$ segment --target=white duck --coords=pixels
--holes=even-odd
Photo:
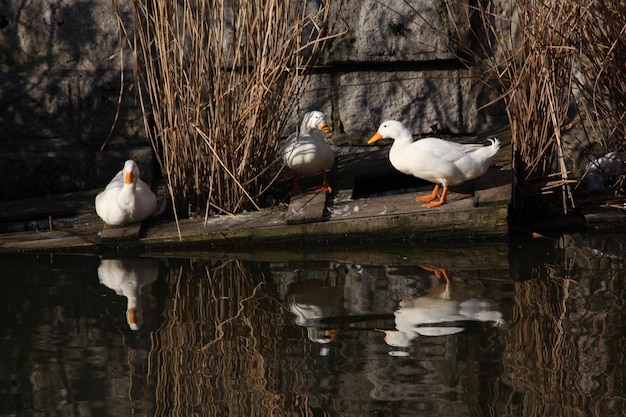
[[[298,180],[298,176],[311,176],[319,172],[322,172],[323,183],[316,191],[326,191],[331,192],[332,190],[327,181],[326,173],[334,164],[335,158],[334,153],[325,141],[324,134],[331,134],[331,130],[326,121],[324,114],[319,111],[312,111],[305,114],[301,125],[300,132],[294,132],[287,138],[283,153],[283,158],[286,164],[294,173],[294,185],[288,195],[294,195],[301,192]]]
[[[158,260],[151,258],[137,258],[133,259],[102,259],[98,269],[98,275],[100,283],[115,291],[117,295],[124,296],[127,298],[127,323],[132,330],[139,330],[143,322],[141,295],[142,288],[152,283],[158,278],[159,270]]]
[[[433,137],[424,138],[414,141],[412,134],[402,123],[394,120],[389,120],[382,123],[375,134],[368,141],[369,145],[383,138],[393,138],[394,142],[389,153],[389,159],[391,163],[398,171],[435,183],[435,187],[431,195],[415,198],[420,202],[428,202],[425,206],[430,208],[439,206],[445,203],[449,186],[457,185],[480,176],[486,172],[500,147],[500,141],[496,138],[489,139],[492,145],[486,146],[478,144],[460,144]],[[437,199],[440,186],[444,187],[439,201],[433,201]]]
[[[103,191],[96,196],[95,205],[97,214],[109,225],[125,225],[130,223],[141,222],[157,212],[157,202],[154,194],[146,183],[140,179],[140,174],[139,169],[135,161],[131,160],[127,160],[123,168],[110,182]]]
[[[307,337],[313,342],[322,345],[335,341],[337,336],[337,331],[333,329],[324,329],[320,328],[321,320],[336,313],[338,307],[340,295],[339,288],[328,286],[322,279],[311,279],[303,281],[300,280],[301,271],[295,271],[299,281],[289,284],[286,299],[289,305],[290,311],[296,316],[295,323],[299,326],[306,328],[307,332]],[[321,354],[329,353],[327,349],[322,349]]]
[[[378,330],[385,333],[385,340],[388,345],[395,347],[408,347],[414,339],[420,336],[440,336],[456,334],[464,331],[464,327],[457,326],[441,325],[447,323],[459,323],[469,321],[491,322],[495,326],[501,326],[504,321],[501,311],[493,309],[493,304],[487,300],[478,298],[483,291],[482,287],[475,284],[453,283],[449,278],[445,270],[436,270],[424,266],[424,269],[435,272],[441,282],[436,286],[427,290],[425,295],[413,299],[400,302],[400,308],[394,312],[396,330]],[[442,278],[441,273],[445,278],[445,282]]]

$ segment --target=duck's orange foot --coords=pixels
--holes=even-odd
[[[332,190],[332,189],[329,184],[327,178],[326,170],[322,168],[321,172],[323,181],[322,184],[316,191],[320,192],[325,191],[331,194]]]
[[[430,204],[425,204],[424,207],[428,208],[432,208],[440,206],[444,204],[445,202],[446,201],[439,200],[438,201],[434,201],[429,203]]]
[[[438,192],[441,185],[437,184],[436,184],[431,194],[426,196],[417,197],[416,200],[418,202],[430,202],[438,198],[439,198]]]
[[[447,284],[453,283],[452,282],[452,280],[445,269],[433,268],[428,266],[422,265],[419,266],[426,271],[433,272],[437,278],[441,281],[443,281]]]
[[[332,188],[327,184],[321,184],[323,185],[316,189],[316,191],[321,192],[325,191],[329,193],[331,193],[332,192]]]
[[[428,208],[432,208],[437,207],[443,205],[446,201],[446,199],[448,191],[448,187],[444,185],[443,190],[441,196],[438,201],[433,201],[437,196],[437,192],[438,192],[439,187],[438,184],[432,194],[428,196],[429,200],[423,197],[421,201],[426,202],[431,201],[429,204],[425,204],[424,207]]]
[[[436,195],[431,195],[433,194],[426,196],[416,197],[416,201],[419,202],[430,202],[438,198],[440,196]]]

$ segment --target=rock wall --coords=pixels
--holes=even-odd
[[[402,0],[387,1],[365,0],[333,2],[332,32],[345,34],[330,41],[322,55],[321,66],[329,69],[322,75],[314,76],[309,92],[303,95],[301,108],[319,107],[332,116],[334,129],[346,134],[353,143],[372,134],[381,122],[387,119],[399,119],[416,134],[429,133],[433,130],[455,134],[467,134],[508,122],[503,107],[494,106],[481,111],[481,107],[494,98],[494,93],[480,83],[457,57],[471,48],[470,24],[464,2],[434,1],[407,2]]]
[[[110,135],[117,114],[120,86],[120,48],[115,3],[109,0],[33,0],[29,2],[8,0],[0,15],[0,200],[4,200],[102,187],[128,157],[149,161],[150,147],[143,126],[143,117],[134,91],[124,91],[114,129]],[[507,122],[502,107],[479,108],[493,97],[457,59],[457,49],[448,36],[455,24],[467,35],[470,26],[460,5],[453,23],[445,10],[453,3],[444,0],[419,2],[362,0],[334,0],[329,32],[343,34],[329,42],[322,55],[321,69],[307,79],[307,87],[295,110],[292,130],[301,114],[313,108],[321,109],[331,118],[335,132],[335,142],[363,143],[385,119],[394,118],[402,121],[417,134],[436,130],[457,134],[467,134]],[[129,56],[123,62],[126,90],[132,90],[132,70]],[[130,2],[119,2],[121,14],[130,22]],[[143,168],[150,177],[150,164],[145,161]],[[314,0],[309,0],[311,8],[318,3]]]
[[[143,116],[135,95],[127,91],[123,94],[117,123],[115,123],[120,93],[120,62],[117,18],[111,0],[77,1],[32,0],[28,2],[9,0],[0,11],[0,125],[0,200],[4,201],[21,198],[103,187],[114,174],[122,168],[124,160],[131,157],[138,159],[147,177],[151,175],[151,155],[143,124]],[[125,72],[131,79],[132,69],[127,58]],[[104,152],[99,151],[108,137]]]

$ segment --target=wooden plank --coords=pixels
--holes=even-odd
[[[96,250],[99,243],[99,240],[95,234],[91,237],[76,232],[71,229],[64,229],[62,230],[56,230],[37,232],[31,232],[9,233],[0,235],[0,251],[7,252],[39,252],[55,250]]]
[[[327,192],[310,192],[308,193],[303,193],[292,197],[289,204],[288,211],[285,217],[287,224],[298,224],[303,223],[318,222],[323,220],[326,204]]]
[[[415,197],[422,195],[427,194],[431,191],[430,186],[428,191],[416,193],[411,192],[407,193],[388,195],[379,197],[341,200],[337,199],[334,204],[329,210],[331,214],[330,220],[351,219],[362,219],[390,215],[402,215],[414,213],[427,213],[461,209],[466,210],[471,209],[472,205],[472,201],[468,192],[462,193],[451,192],[445,205],[435,208],[426,208],[423,203],[416,202]]]
[[[200,244],[204,247],[256,247],[260,245],[298,245],[343,243],[347,242],[388,241],[403,239],[418,241],[434,238],[451,237],[469,238],[508,235],[508,206],[490,205],[483,207],[472,207],[472,199],[464,199],[448,205],[432,209],[421,208],[415,211],[401,213],[398,209],[390,213],[391,205],[383,199],[372,199],[367,205],[373,213],[378,210],[378,215],[349,215],[342,218],[331,217],[328,221],[286,225],[274,211],[258,212],[230,217],[222,216],[209,220],[205,225],[202,220],[190,219],[179,222],[182,240],[179,239],[176,226],[172,224],[151,225],[146,231],[146,236],[128,244],[157,248],[176,244],[182,248]],[[387,212],[380,212],[386,208]]]
[[[23,219],[15,222],[41,222],[46,214],[50,213],[48,222],[49,226],[39,231],[27,231],[16,233],[6,233],[0,234],[0,248],[23,251],[40,251],[72,248],[80,250],[96,248],[100,241],[99,233],[101,221],[95,212],[93,200],[98,190],[90,190],[90,191],[22,200],[13,205],[12,210],[21,210],[21,214],[17,215],[12,212],[6,213],[4,218]]]
[[[113,226],[103,223],[102,232],[102,242],[105,243],[113,241],[130,240],[134,240],[138,238],[141,227],[141,223],[137,223],[124,226]]]
[[[145,236],[140,236],[141,224],[125,228],[106,228],[103,241],[99,241],[96,224],[103,224],[95,215],[92,196],[84,200],[83,214],[77,215],[76,229],[70,232],[52,231],[48,233],[30,232],[10,236],[0,234],[0,248],[7,250],[50,249],[93,246],[114,242],[116,246],[144,248],[150,247],[155,248],[172,245],[182,248],[191,245],[230,247],[242,246],[308,244],[312,242],[382,241],[400,238],[416,241],[436,237],[463,236],[505,236],[508,231],[507,219],[510,194],[505,193],[486,204],[489,199],[479,195],[487,191],[478,181],[475,185],[479,196],[478,208],[470,194],[451,192],[447,204],[431,210],[415,202],[415,196],[422,193],[411,192],[370,198],[352,199],[350,190],[340,189],[325,221],[321,221],[326,198],[325,193],[311,193],[300,196],[300,209],[293,205],[292,212],[282,208],[277,208],[232,216],[219,216],[212,218],[205,224],[202,219],[188,219],[180,221],[178,227],[175,222],[149,221],[145,224]],[[300,210],[312,212],[301,216],[313,222],[286,222],[287,216]],[[496,180],[502,177],[502,173],[496,169],[493,175]],[[510,191],[511,185],[502,180],[502,187]]]
[[[0,223],[16,222],[40,219],[47,219],[50,217],[57,217],[70,216],[74,215],[79,208],[87,204],[93,204],[93,200],[98,190],[87,191],[48,196],[5,202],[0,202]]]
[[[303,262],[318,263],[332,260],[337,263],[356,265],[414,265],[418,264],[437,265],[453,271],[474,270],[478,269],[489,270],[509,269],[509,243],[503,239],[469,243],[465,242],[430,242],[423,244],[400,242],[381,244],[372,243],[360,245],[352,244],[347,252],[344,245],[292,245],[288,247],[269,248],[263,245],[225,251],[215,250],[181,250],[166,248],[152,252],[152,256],[174,258],[220,259],[225,257],[248,261],[285,262]]]
[[[309,223],[285,224],[285,211],[269,210],[233,216],[221,216],[210,219],[205,225],[203,219],[192,219],[180,220],[178,227],[174,222],[146,224],[145,236],[126,240],[108,241],[129,248],[156,250],[161,247],[175,246],[182,250],[199,244],[206,248],[215,247],[252,247],[278,245],[293,245],[326,244],[353,242],[378,242],[398,240],[419,241],[436,237],[475,237],[502,236],[508,233],[508,207],[500,205],[473,206],[472,199],[466,198],[434,209],[418,208],[412,211],[406,211],[407,204],[396,202],[399,197],[395,196],[395,202],[386,198],[370,199],[359,201],[357,210],[352,206],[342,215],[335,214],[327,221]],[[97,238],[97,233],[83,235],[71,231],[28,232],[0,235],[0,247],[1,251],[60,249],[95,247],[100,244],[107,246],[107,239],[100,242]],[[181,239],[177,232],[180,227]]]
[[[597,231],[612,231],[623,230],[626,225],[626,212],[623,205],[615,205],[617,206],[585,207],[579,208],[584,218],[584,221],[590,229]]]
[[[509,169],[501,169],[498,167],[491,167],[483,176],[474,180],[474,201],[476,206],[480,205],[497,203],[504,204],[511,204],[512,198],[514,175],[513,171]]]
[[[95,214],[93,200],[98,189],[74,197],[80,201],[72,203],[57,196],[47,199],[30,201],[24,206],[36,208],[37,215],[52,213],[56,211],[76,213],[75,229],[68,231],[27,232],[15,234],[0,234],[0,251],[82,248],[90,247],[104,249],[108,246],[155,250],[174,246],[180,250],[196,246],[222,248],[298,245],[324,245],[350,242],[419,241],[433,238],[452,237],[503,236],[508,233],[508,206],[511,200],[513,175],[510,170],[493,167],[482,177],[451,189],[445,206],[429,209],[414,200],[416,196],[429,193],[434,185],[424,182],[418,182],[403,190],[398,190],[382,195],[354,199],[354,181],[357,176],[365,181],[380,175],[398,175],[387,159],[387,149],[338,158],[335,185],[335,195],[329,207],[326,193],[311,192],[294,197],[287,209],[282,206],[271,209],[231,216],[216,216],[205,222],[201,219],[184,219],[177,224],[173,221],[152,220],[124,227],[106,227]],[[160,183],[157,195],[165,194],[165,184]],[[25,209],[17,208],[18,215],[30,216]],[[102,240],[98,234],[102,229]]]

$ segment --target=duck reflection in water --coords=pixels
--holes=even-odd
[[[115,291],[118,295],[127,297],[127,309],[126,316],[129,327],[133,330],[139,330],[143,323],[143,317],[141,297],[141,292],[142,288],[155,282],[158,277],[159,271],[159,265],[157,260],[152,258],[132,258],[127,259],[102,259],[98,269],[98,274],[100,283]]]
[[[336,340],[336,330],[332,329],[320,329],[320,321],[324,318],[332,316],[337,310],[339,302],[339,288],[328,285],[330,269],[327,269],[324,280],[317,278],[302,280],[302,270],[296,270],[296,277],[297,281],[289,284],[288,288],[287,299],[289,306],[291,312],[296,316],[295,323],[299,326],[306,328],[308,339],[317,344],[323,345],[319,354],[324,355],[328,354],[328,349],[325,345]]]
[[[421,266],[426,270],[434,273],[439,281],[438,285],[427,290],[425,295],[409,300],[404,300],[399,303],[400,308],[394,312],[396,330],[377,330],[385,333],[385,341],[389,346],[404,348],[409,347],[412,341],[420,336],[440,336],[456,334],[464,331],[464,327],[449,325],[436,326],[437,324],[456,323],[467,321],[491,322],[499,327],[503,322],[502,313],[492,309],[492,302],[479,298],[483,291],[482,285],[457,282],[453,282],[445,270]]]

